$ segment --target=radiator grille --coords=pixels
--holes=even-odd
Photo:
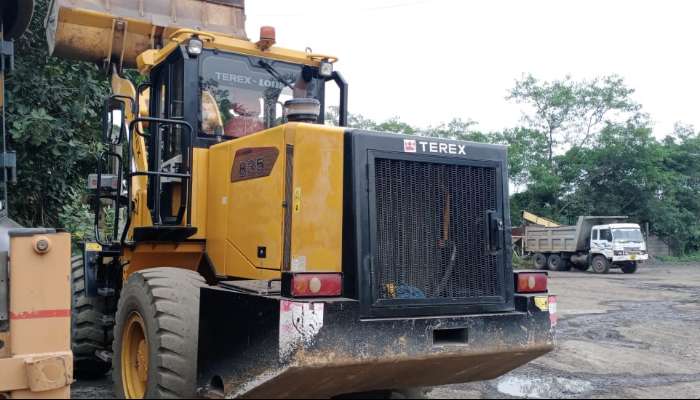
[[[377,158],[375,163],[376,236],[373,277],[377,296],[380,300],[399,299],[430,299],[434,300],[461,299],[469,300],[502,295],[503,279],[499,272],[497,256],[488,252],[486,233],[488,210],[497,210],[498,188],[497,169],[492,167],[455,165]]]

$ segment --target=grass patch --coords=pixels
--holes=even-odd
[[[700,252],[695,252],[697,253],[692,253],[680,256],[661,256],[657,257],[658,260],[665,263],[700,263]]]
[[[513,256],[512,262],[514,270],[532,269],[534,268],[532,264],[532,260],[530,258],[522,257],[519,256],[515,254]]]

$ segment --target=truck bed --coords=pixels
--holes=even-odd
[[[525,238],[525,251],[533,253],[548,253],[571,252],[577,251],[577,231],[576,226],[564,226],[552,228],[532,225],[526,227]]]

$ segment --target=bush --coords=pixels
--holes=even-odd
[[[62,208],[59,214],[60,227],[71,233],[74,253],[82,247],[81,243],[88,241],[95,240],[94,227],[94,214],[91,205],[85,199],[89,196],[86,192],[79,190],[72,190],[71,194]],[[101,215],[100,234],[104,241],[112,234],[111,229],[113,226],[115,214],[113,208],[109,207],[103,208],[103,214]]]
[[[533,268],[531,259],[529,257],[525,257],[517,255],[518,254],[513,254],[513,268],[517,270],[527,269],[531,269]]]

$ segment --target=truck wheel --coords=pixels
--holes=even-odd
[[[605,274],[609,273],[610,268],[610,264],[605,256],[599,255],[593,258],[592,267],[594,272],[600,274]]]
[[[115,393],[118,398],[194,398],[196,389],[198,331],[200,288],[206,286],[205,280],[196,272],[176,268],[155,268],[132,274],[122,290],[117,310],[114,346],[114,362],[113,377]]]
[[[558,254],[551,254],[548,259],[548,265],[550,270],[557,271],[569,271],[570,267],[568,262]]]
[[[74,359],[74,375],[81,379],[95,379],[104,376],[111,368],[111,363],[103,361],[96,356],[97,351],[110,349],[113,341],[113,332],[111,327],[104,327],[103,322],[104,310],[103,300],[99,298],[88,298],[85,289],[85,280],[83,264],[83,258],[79,256],[72,258],[72,292],[71,329],[71,342]]]
[[[622,264],[621,268],[624,274],[633,274],[637,272],[638,264],[635,262],[630,262]]]
[[[547,258],[544,254],[540,253],[536,253],[533,258],[533,263],[535,268],[541,270],[546,270],[547,268]]]

